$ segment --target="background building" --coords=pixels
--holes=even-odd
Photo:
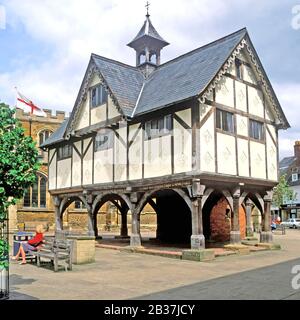
[[[279,169],[280,167],[280,175],[286,175],[286,179],[289,185],[296,195],[296,199],[293,201],[288,201],[282,205],[282,220],[285,220],[289,218],[300,218],[300,141],[295,141],[294,150],[294,155],[292,156],[283,158],[280,162]]]

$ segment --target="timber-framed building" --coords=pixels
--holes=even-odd
[[[56,229],[62,229],[62,215],[72,201],[81,200],[88,210],[88,228],[90,235],[98,235],[96,219],[99,208],[107,201],[111,201],[117,205],[122,214],[121,236],[128,236],[127,215],[131,212],[130,246],[142,245],[140,230],[140,214],[146,203],[151,203],[157,214],[157,238],[163,241],[190,241],[192,250],[205,248],[205,240],[214,237],[238,244],[244,236],[252,234],[251,219],[251,210],[256,205],[263,218],[261,242],[271,242],[270,213],[272,190],[278,179],[278,130],[287,129],[289,125],[248,34],[247,30],[243,29],[161,65],[161,49],[170,44],[163,39],[152,24],[148,13],[144,24],[135,38],[127,45],[136,51],[136,66],[131,66],[98,55],[92,54],[70,118],[42,145],[49,151],[49,190],[54,199],[56,210]]]

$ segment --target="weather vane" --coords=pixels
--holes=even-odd
[[[149,11],[150,4],[148,0],[145,7],[147,8],[147,15],[145,16],[149,17],[150,16]]]

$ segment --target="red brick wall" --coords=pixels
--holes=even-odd
[[[210,235],[211,240],[222,242],[230,241],[231,222],[226,216],[226,210],[229,209],[229,205],[225,197],[222,197],[213,208],[210,215],[210,223],[211,237]],[[240,206],[239,212],[240,230],[242,239],[245,238],[246,232],[246,218],[244,209]]]

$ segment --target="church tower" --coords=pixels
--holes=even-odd
[[[128,45],[136,51],[136,65],[145,74],[146,78],[160,64],[161,51],[165,46],[169,45],[159,34],[154,27],[150,19],[149,8],[149,4],[147,4],[147,10],[146,19],[141,29],[137,35]]]

